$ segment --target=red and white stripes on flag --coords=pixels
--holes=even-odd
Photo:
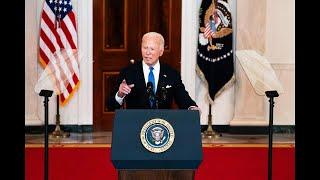
[[[51,72],[51,76],[57,91],[60,96],[60,103],[63,105],[70,99],[78,87],[80,82],[79,79],[79,64],[77,46],[77,32],[75,15],[72,9],[71,0],[45,0],[41,16],[40,25],[39,55],[41,64]]]
[[[209,21],[208,23],[206,23],[204,34],[204,37],[207,38],[211,37],[214,33],[211,29]]]

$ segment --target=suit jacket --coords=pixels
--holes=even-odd
[[[169,66],[163,63],[160,63],[160,70],[158,83],[157,88],[156,97],[158,101],[158,109],[170,109],[172,105],[174,100],[180,109],[186,109],[192,106],[197,106],[195,102],[191,98],[186,90],[183,84],[179,73],[175,70]],[[131,93],[127,95],[124,100],[126,104],[126,108],[131,109],[150,109],[149,98],[143,72],[142,61],[130,65],[126,68],[121,71],[117,83],[117,85],[107,101],[109,111],[112,110],[121,108],[120,104],[115,100],[115,96],[122,81],[125,79],[128,85],[130,84],[134,84],[134,86],[131,90]]]

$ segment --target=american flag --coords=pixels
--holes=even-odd
[[[52,79],[56,87],[58,94],[60,94],[60,102],[63,105],[70,99],[78,87],[80,82],[79,79],[79,63],[77,53],[77,35],[76,20],[71,3],[71,0],[45,0],[41,16],[40,29],[39,51],[40,61],[44,68],[49,68],[49,70],[52,74]]]

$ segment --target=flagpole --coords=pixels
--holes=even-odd
[[[208,122],[208,127],[206,131],[204,132],[203,137],[205,138],[209,138],[209,139],[213,138],[215,139],[221,136],[221,135],[214,131],[212,127],[212,118],[211,109],[211,105],[209,102],[209,107]]]
[[[60,125],[60,121],[59,106],[59,95],[57,95],[57,109],[56,120],[56,124],[55,131],[53,131],[50,135],[51,138],[62,138],[69,137],[70,135],[70,133],[68,132],[63,132],[65,131],[61,130]]]

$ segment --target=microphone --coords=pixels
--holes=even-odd
[[[147,85],[147,92],[150,105],[150,108],[153,109],[158,109],[158,103],[155,95],[153,89],[153,84],[152,82],[148,82]]]
[[[162,100],[164,100],[165,101],[167,97],[167,92],[166,88],[162,86],[161,88],[161,92]]]
[[[152,82],[148,82],[147,85],[147,92],[149,95],[150,96],[153,92],[153,86]]]

